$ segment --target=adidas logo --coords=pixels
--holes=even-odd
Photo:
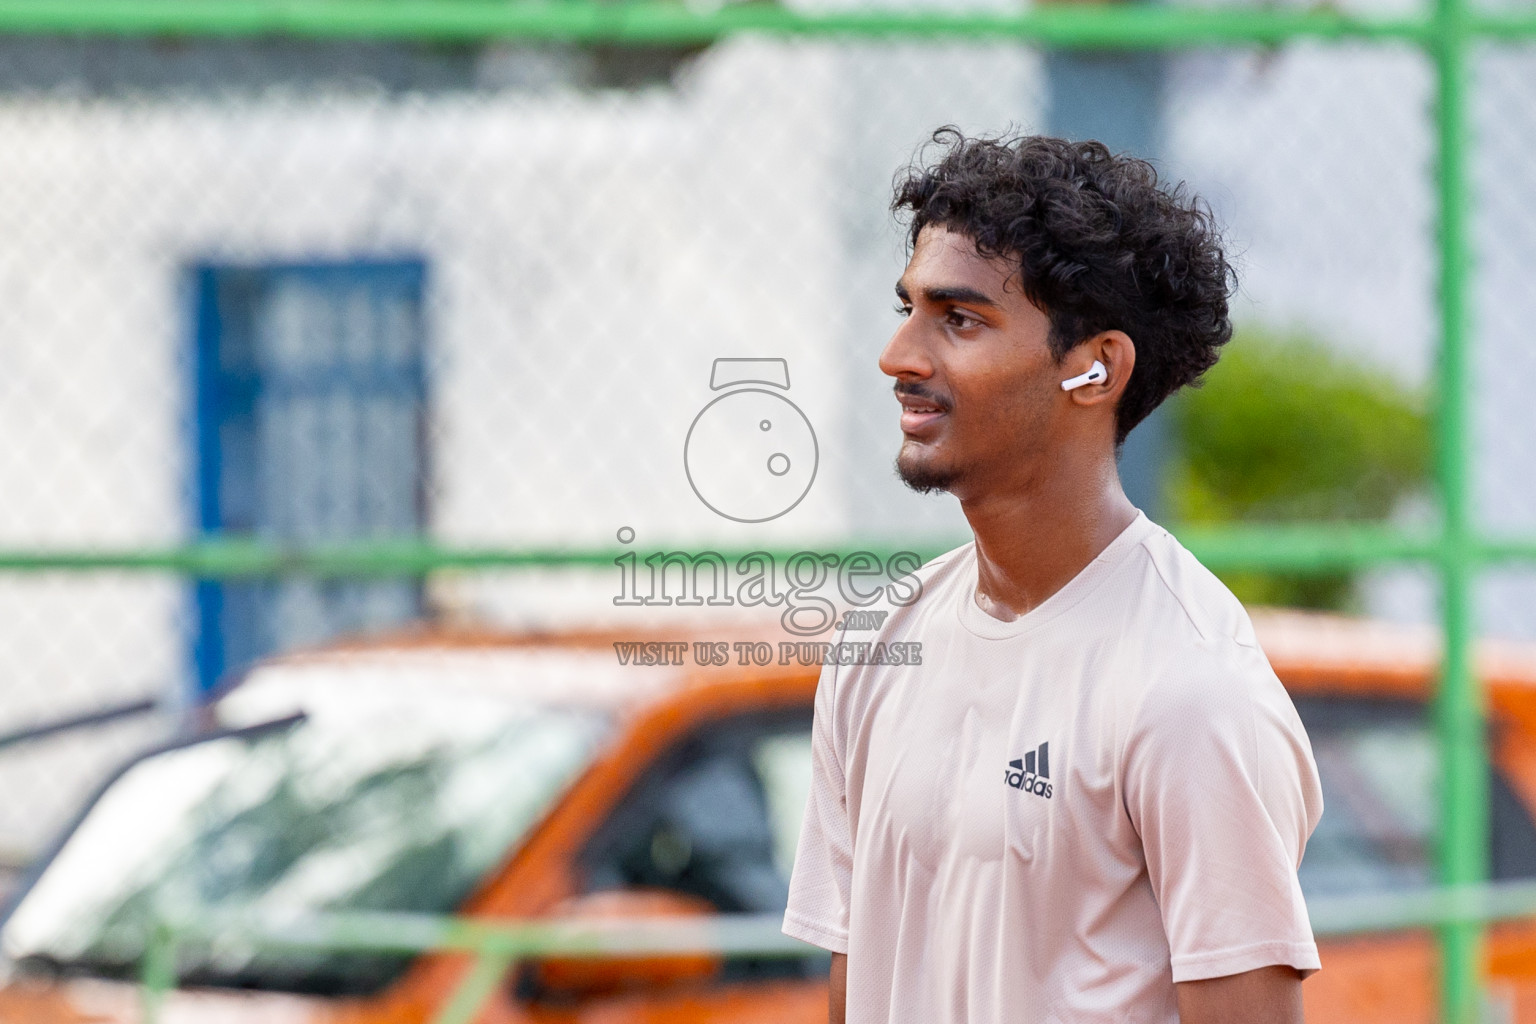
[[[1005,775],[1006,784],[1011,787],[1049,799],[1052,795],[1052,786],[1050,782],[1048,742],[1041,744],[1036,750],[1026,753],[1022,759],[1011,760]]]

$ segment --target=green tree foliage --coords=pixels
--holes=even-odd
[[[1428,421],[1422,396],[1388,374],[1353,360],[1313,338],[1240,331],[1200,387],[1180,394],[1171,411],[1179,456],[1167,483],[1167,503],[1177,521],[1192,524],[1271,523],[1384,520],[1405,497],[1427,487],[1430,453]],[[1349,573],[1302,576],[1243,572],[1224,574],[1223,579],[1244,602],[1315,608],[1348,609],[1354,600],[1354,578]]]

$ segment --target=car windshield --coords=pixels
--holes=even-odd
[[[445,913],[454,911],[507,855],[579,771],[608,727],[609,717],[591,710],[520,704],[503,696],[432,693],[429,701],[367,688],[356,688],[342,701],[304,702],[304,715],[152,755],[134,764],[103,792],[11,916],[3,932],[3,953],[20,967],[113,977],[134,976],[149,922],[159,913],[182,917],[210,907],[299,917],[317,911],[369,910]],[[397,977],[410,957],[369,953],[277,952],[219,944],[216,949],[185,951],[179,968],[186,983],[334,994],[373,993]],[[246,718],[265,701],[259,693],[233,716]]]

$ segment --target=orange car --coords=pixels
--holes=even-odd
[[[0,935],[8,976],[0,995],[0,1021],[36,1024],[138,1020],[137,965],[149,916],[213,904],[282,911],[377,910],[508,918],[594,918],[781,911],[809,776],[809,734],[816,670],[799,666],[697,667],[620,664],[608,635],[530,638],[421,636],[288,657],[260,666],[214,704],[209,735],[135,760],[102,789],[13,902]],[[1332,617],[1258,612],[1259,636],[1306,722],[1323,775],[1327,809],[1300,872],[1310,897],[1429,886],[1436,761],[1425,705],[1437,651],[1426,636]],[[481,1024],[640,1024],[644,1022],[823,1022],[827,957],[810,949],[804,957],[704,957],[598,962],[552,960],[514,965],[483,1008]],[[267,950],[230,940],[182,950],[182,986],[162,1006],[162,1021],[393,1024],[431,1021],[469,967],[463,955]],[[1536,648],[1485,648],[1480,655],[1494,722],[1492,875],[1536,877]],[[1304,985],[1311,1024],[1431,1021],[1434,950],[1428,935],[1413,933],[1323,943],[1324,970]],[[1490,992],[1515,1019],[1536,1022],[1536,925],[1497,928],[1489,945]]]

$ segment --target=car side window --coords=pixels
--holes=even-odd
[[[774,862],[787,878],[791,871],[812,782],[811,733],[808,725],[789,732],[763,736],[756,743],[753,753],[754,766],[765,791],[774,846]]]
[[[1310,737],[1323,789],[1325,812],[1308,844],[1298,875],[1307,896],[1326,896],[1420,888],[1434,885],[1435,794],[1439,772],[1438,751],[1426,707],[1417,701],[1301,698],[1294,702]],[[1499,879],[1536,877],[1536,824],[1529,809],[1497,770],[1490,767],[1490,878]]]
[[[657,759],[577,858],[587,892],[635,888],[660,888],[704,899],[721,913],[780,914],[786,906],[790,873],[810,783],[810,708],[792,713],[748,715],[715,722],[696,730]],[[749,974],[801,975],[816,968],[800,961],[766,960],[756,964],[734,961],[727,965],[727,976]]]

